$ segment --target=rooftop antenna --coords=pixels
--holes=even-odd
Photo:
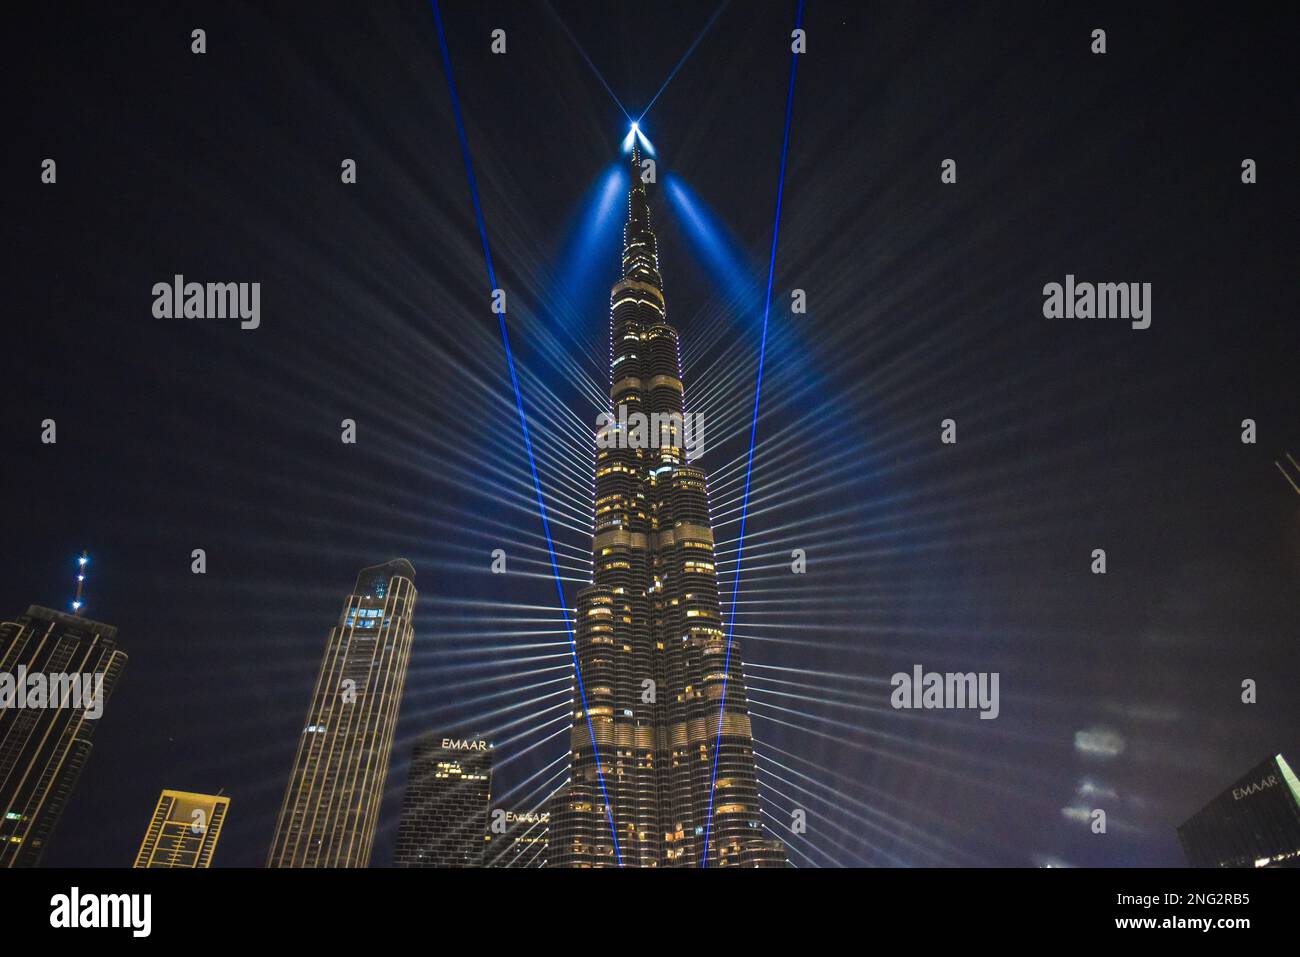
[[[77,562],[76,589],[74,598],[71,603],[71,608],[74,615],[79,615],[85,603],[83,596],[83,588],[86,577],[86,569],[89,559],[88,551],[84,550]]]

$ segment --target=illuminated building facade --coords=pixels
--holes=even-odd
[[[741,655],[734,640],[729,655],[719,599],[706,473],[686,460],[685,409],[677,333],[666,319],[663,287],[638,146],[632,143],[632,173],[620,279],[611,290],[611,417],[632,422],[638,412],[653,425],[639,443],[620,423],[597,433],[592,584],[577,595],[575,637],[582,696],[575,687],[569,781],[552,814],[549,859],[551,866],[767,866],[785,863],[784,847],[767,836],[762,821]],[[709,831],[710,794],[716,771],[716,788]]]
[[[1263,761],[1178,828],[1178,835],[1189,863],[1192,867],[1300,867],[1300,781],[1282,755],[1278,754]]]
[[[164,789],[151,818],[133,866],[144,869],[173,868],[206,868],[210,866],[228,810],[230,801],[229,797]]]
[[[413,566],[403,558],[361,570],[338,624],[331,630],[268,857],[268,867],[364,867],[369,865],[388,769],[397,717],[411,651],[416,594]]]
[[[127,656],[117,649],[116,627],[33,605],[19,619],[0,623],[0,868],[37,865],[92,748],[92,737],[108,698],[125,667]],[[61,683],[74,676],[80,677],[80,693],[69,694],[71,687]],[[37,686],[43,682],[47,690],[37,698]],[[63,704],[53,707],[55,693]]]
[[[396,840],[394,863],[395,867],[483,867],[488,829],[493,757],[490,743],[477,737],[459,738],[427,733],[415,742]]]
[[[504,832],[494,832],[490,825],[484,865],[495,868],[519,867],[530,868],[546,866],[548,853],[550,812],[544,811],[503,811],[501,815]]]

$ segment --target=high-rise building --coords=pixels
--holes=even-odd
[[[209,868],[231,802],[229,797],[163,789],[134,862],[134,868]]]
[[[706,473],[687,459],[693,422],[686,416],[677,331],[668,322],[646,185],[641,179],[639,149],[634,145],[620,280],[611,289],[611,420],[598,430],[593,535],[593,583],[577,595],[575,635],[578,671],[570,745],[570,782],[552,816],[549,861],[552,866],[631,866],[766,865],[784,861],[784,846],[768,837],[762,824],[750,722],[738,642],[728,640],[720,607]]]
[[[1178,828],[1178,835],[1189,863],[1192,867],[1300,867],[1300,781],[1280,753],[1262,761]]]
[[[460,738],[427,733],[415,741],[396,839],[394,863],[398,867],[483,867],[489,815],[493,757],[490,742],[475,736]]]
[[[488,840],[485,856],[485,866],[495,868],[533,868],[546,866],[548,851],[550,813],[546,811],[496,811],[489,827]],[[490,825],[495,825],[498,813],[502,829],[496,830]]]
[[[0,623],[0,867],[37,865],[92,748],[92,738],[105,704],[125,665],[128,656],[117,649],[117,628],[93,620],[32,605],[23,617]]]
[[[390,760],[392,743],[413,640],[412,618],[415,606],[414,568],[406,559],[397,559],[362,570],[346,601],[338,624],[331,630],[272,843],[267,867],[366,867],[369,863]]]

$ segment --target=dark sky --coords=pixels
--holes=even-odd
[[[809,833],[787,838],[796,865],[1179,865],[1174,827],[1268,753],[1299,752],[1300,500],[1273,463],[1299,454],[1295,15],[1238,5],[877,4],[809,2],[796,84],[739,612],[765,799],[774,822],[806,809]],[[0,615],[69,600],[75,554],[92,552],[88,616],[116,625],[130,660],[46,864],[127,865],[161,787],[227,792],[233,801],[218,865],[262,865],[326,635],[360,567],[400,555],[417,566],[417,638],[375,864],[387,864],[410,740],[426,728],[490,734],[497,743],[498,796],[561,760],[509,799],[521,803],[562,767],[566,641],[532,494],[429,6],[325,4],[46,7],[7,30],[5,64],[12,101],[4,186],[9,236],[3,432],[6,499]],[[581,441],[606,382],[607,290],[618,274],[617,221],[595,216],[590,202],[628,124],[595,70],[636,117],[718,9],[710,3],[451,3],[442,9],[484,209],[570,595],[584,576],[591,452]],[[658,151],[661,182],[678,181],[708,216],[694,222],[661,190],[654,201],[670,316],[681,331],[688,400],[705,412],[718,539],[733,561],[782,139],[795,4],[732,0],[642,121]],[[1000,673],[1001,717],[889,709],[889,676],[913,668]],[[151,286],[179,272],[191,280],[261,282],[262,326],[153,318]],[[1082,280],[1152,283],[1152,324],[1043,318],[1041,287],[1070,273]],[[1092,835],[1078,810],[1107,809],[1108,833]],[[512,575],[488,574],[495,547],[510,554]],[[807,290],[808,314],[789,314],[790,289]],[[358,421],[358,445],[339,442],[340,419]],[[358,184],[339,183],[342,158],[358,161]],[[507,30],[507,55],[489,53],[490,30]],[[207,550],[208,574],[190,574],[191,549]],[[940,184],[940,161],[957,159],[958,183]],[[39,183],[43,158],[57,159],[57,185]],[[791,549],[807,551],[808,574],[790,574]],[[957,445],[938,442],[944,418],[958,421]],[[44,418],[57,420],[58,445],[39,443]],[[1259,681],[1258,704],[1240,703],[1244,678]],[[1240,183],[1244,157],[1258,161],[1259,183]],[[1241,444],[1242,418],[1258,422],[1258,444]],[[1107,54],[1088,52],[1095,27],[1107,29]],[[209,52],[190,53],[190,30],[202,27]],[[1090,574],[1090,551],[1101,547],[1109,573]]]

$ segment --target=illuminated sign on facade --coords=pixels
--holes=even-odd
[[[1190,864],[1195,867],[1300,867],[1300,782],[1282,755],[1278,753],[1254,767],[1177,829],[1178,835]]]
[[[1256,794],[1279,783],[1276,774],[1271,774],[1258,781],[1249,784],[1244,787],[1236,787],[1232,789],[1232,793],[1234,800],[1240,800],[1251,795]]]

